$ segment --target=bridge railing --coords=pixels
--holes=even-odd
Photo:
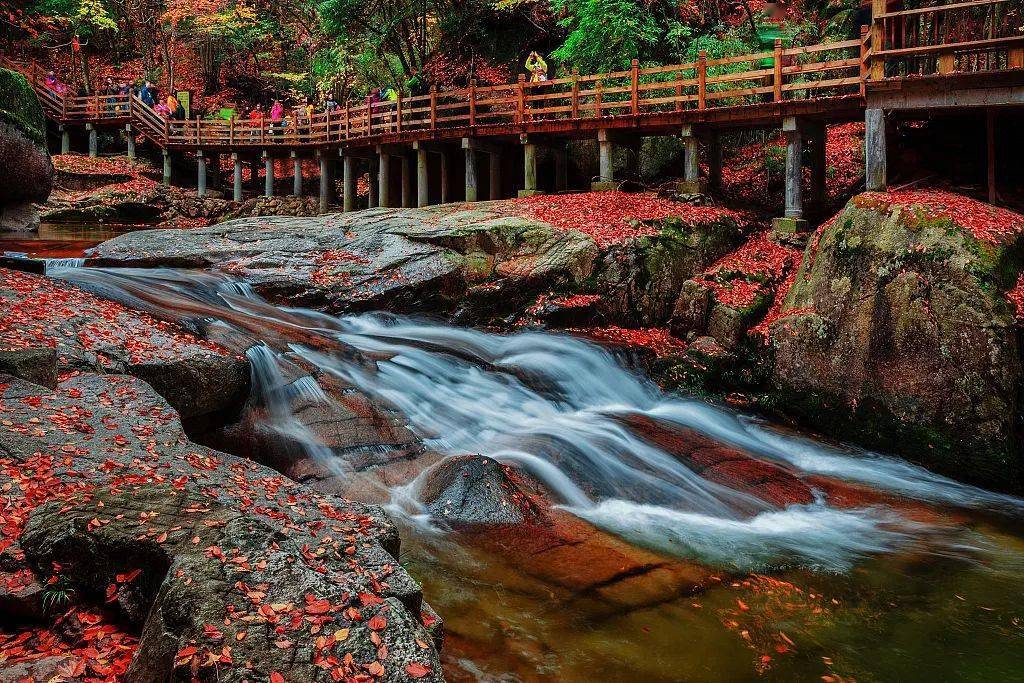
[[[908,76],[993,71],[1024,67],[1024,20],[1019,0],[973,0],[886,12],[884,0],[875,0],[876,10],[873,17],[872,38],[875,47],[871,73],[873,79]]]

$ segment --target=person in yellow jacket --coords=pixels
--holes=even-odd
[[[548,80],[548,67],[544,59],[535,51],[530,53],[524,68],[530,73],[530,82],[540,82]]]

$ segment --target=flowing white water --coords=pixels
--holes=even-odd
[[[297,372],[281,355],[286,351],[399,410],[412,428],[436,450],[451,454],[478,453],[520,466],[545,484],[556,500],[576,515],[637,543],[719,564],[745,568],[797,564],[828,570],[844,570],[865,555],[898,549],[933,536],[937,532],[883,507],[836,509],[821,495],[812,503],[780,508],[750,494],[705,479],[626,425],[627,418],[643,417],[694,431],[786,469],[793,476],[821,475],[920,500],[945,504],[1021,512],[1024,501],[957,483],[895,458],[832,446],[774,431],[760,421],[699,401],[664,394],[656,385],[624,369],[611,354],[592,344],[562,335],[532,332],[503,336],[387,314],[369,314],[337,318],[309,310],[275,307],[223,277],[167,270],[151,271],[76,269],[61,272],[62,277],[162,315],[184,320],[214,319],[264,341],[248,350],[255,379],[276,429],[310,443],[309,454],[328,461],[337,458],[288,412],[288,401],[274,399],[287,386],[316,392],[312,378],[285,381]],[[349,346],[376,360],[372,363],[358,361]]]

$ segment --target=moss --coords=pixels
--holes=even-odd
[[[0,120],[17,128],[28,138],[39,145],[45,147],[46,123],[42,109],[34,92],[23,75],[0,67]]]

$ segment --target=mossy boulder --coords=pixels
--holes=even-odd
[[[1010,240],[999,246],[979,240],[950,217],[935,217],[925,206],[871,201],[858,197],[809,244],[781,315],[769,331],[775,348],[774,384],[782,406],[832,434],[905,455],[950,476],[1001,489],[1019,489],[1024,480],[1020,444],[1021,354],[1018,331],[1006,293],[1016,281],[1021,264],[1020,246]]]
[[[42,110],[34,92],[24,77],[7,69],[0,69],[0,207],[34,201],[43,201],[48,197],[52,187],[53,166],[45,145],[46,125]]]

